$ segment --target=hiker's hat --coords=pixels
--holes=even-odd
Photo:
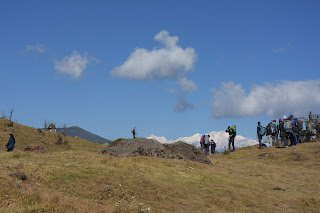
[[[287,118],[286,115],[283,115],[283,119],[286,119]]]

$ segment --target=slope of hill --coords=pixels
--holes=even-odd
[[[276,149],[270,147],[260,150],[255,146],[240,148],[235,152],[224,154],[210,155],[209,158],[214,165],[207,165],[195,162],[160,158],[140,157],[117,158],[109,155],[103,155],[96,151],[103,150],[104,146],[69,137],[65,137],[69,142],[69,148],[60,148],[64,145],[55,144],[56,134],[45,132],[43,138],[47,144],[45,153],[23,151],[23,146],[33,144],[43,145],[37,129],[16,124],[12,127],[4,127],[4,120],[0,118],[0,137],[2,145],[8,139],[8,133],[15,133],[17,141],[17,148],[11,153],[7,153],[4,149],[0,149],[0,212],[129,212],[319,212],[320,206],[320,187],[319,183],[320,169],[320,142],[306,143],[285,149]]]
[[[111,141],[102,137],[99,136],[81,128],[76,126],[71,126],[73,127],[66,128],[66,134],[67,136],[76,137],[89,141],[95,143],[101,144],[110,143]],[[57,128],[57,132],[61,133],[64,131],[63,128]]]
[[[0,118],[0,143],[4,145],[7,143],[10,133],[14,134],[16,141],[16,150],[24,150],[27,146],[38,147],[42,147],[44,151],[58,151],[71,149],[74,150],[98,150],[105,147],[101,145],[89,142],[85,140],[78,138],[71,137],[56,133],[33,128],[19,124],[14,123],[13,127],[8,127],[8,122],[5,118]]]

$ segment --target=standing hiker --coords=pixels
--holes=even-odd
[[[227,132],[229,133],[229,140],[228,147],[229,151],[234,151],[235,151],[234,141],[236,136],[236,126],[234,125],[233,124],[232,129],[229,125],[226,131]],[[231,144],[233,148],[232,150],[231,149]]]
[[[12,151],[14,148],[15,143],[15,139],[13,135],[14,134],[10,134],[10,137],[7,144],[4,146],[7,148],[7,152],[12,152]]]
[[[262,138],[266,133],[266,129],[263,127],[262,127],[260,122],[258,122],[257,131],[257,137],[259,142],[259,146],[258,149],[261,149],[262,148],[262,144],[261,140],[262,142]]]
[[[270,123],[270,127],[271,133],[272,146],[275,146],[276,144],[277,141],[277,145],[278,149],[280,147],[278,137],[278,127],[276,123],[276,120],[274,120]]]
[[[291,122],[284,114],[283,119],[284,120],[279,119],[279,126],[280,132],[280,136],[284,144],[283,148],[287,148],[288,146],[288,139],[290,135],[291,129]]]
[[[272,135],[271,125],[273,121],[270,121],[266,127],[266,138],[268,143],[272,146],[273,146],[273,142]]]
[[[136,134],[136,129],[135,131],[136,128],[136,127],[131,131],[133,135],[133,138],[135,138]]]
[[[201,149],[204,153],[204,142],[203,144],[204,140],[203,142],[204,138],[204,134],[203,134],[200,139],[200,143]]]
[[[297,144],[297,133],[298,129],[297,131],[296,121],[297,119],[292,116],[294,115],[290,115],[289,118],[291,121],[291,129],[290,136],[291,146],[296,146]]]
[[[211,154],[214,154],[215,153],[216,145],[216,144],[212,138],[210,143],[211,147]]]
[[[209,139],[210,135],[209,134],[205,134],[207,135],[204,135],[203,139],[204,149],[204,154],[207,155],[209,154],[209,143],[210,145]]]

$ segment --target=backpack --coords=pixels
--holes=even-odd
[[[261,126],[260,127],[259,135],[262,136],[264,136],[266,133],[266,128],[265,128]]]
[[[286,133],[290,133],[292,130],[291,120],[287,119],[282,122],[284,122],[284,126],[283,127],[285,128],[283,128]]]
[[[299,120],[297,124],[298,130],[298,131],[302,131],[303,129],[303,123]]]
[[[205,135],[203,140],[204,144],[209,144],[209,138],[210,136],[209,135]]]
[[[277,131],[277,125],[274,123],[270,123],[270,131],[271,135],[274,135],[272,136],[276,135]]]
[[[294,132],[298,132],[302,130],[303,128],[303,126],[301,122],[296,118],[294,118],[292,124],[292,131]]]
[[[235,136],[236,134],[236,126],[234,124],[231,128],[234,132]]]

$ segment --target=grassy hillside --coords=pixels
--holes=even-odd
[[[83,139],[65,136],[61,134],[56,133],[42,130],[14,123],[13,127],[8,127],[9,121],[3,118],[0,118],[0,143],[3,144],[2,147],[6,144],[9,138],[9,134],[12,133],[16,140],[16,150],[20,150],[22,151],[25,147],[29,146],[34,147],[43,147],[46,152],[58,151],[71,150],[99,150],[104,147],[98,144],[89,143]],[[62,144],[57,144],[60,136]],[[68,141],[66,146],[65,141]]]
[[[124,158],[118,158],[100,154],[96,151],[103,149],[104,146],[71,138],[66,138],[69,142],[69,148],[64,148],[54,143],[57,137],[54,133],[44,133],[45,144],[40,140],[36,129],[14,124],[14,130],[3,128],[3,118],[0,122],[0,135],[3,139],[2,144],[8,140],[8,132],[15,131],[17,142],[17,148],[11,153],[6,153],[3,147],[0,151],[0,212],[172,212],[319,212],[320,206],[320,142],[302,144],[293,148],[284,149],[266,148],[260,151],[255,147],[249,147],[238,149],[234,153],[209,156],[213,164],[211,166],[199,163],[157,158],[140,157]],[[29,144],[44,145],[45,153],[23,151],[23,147]]]

